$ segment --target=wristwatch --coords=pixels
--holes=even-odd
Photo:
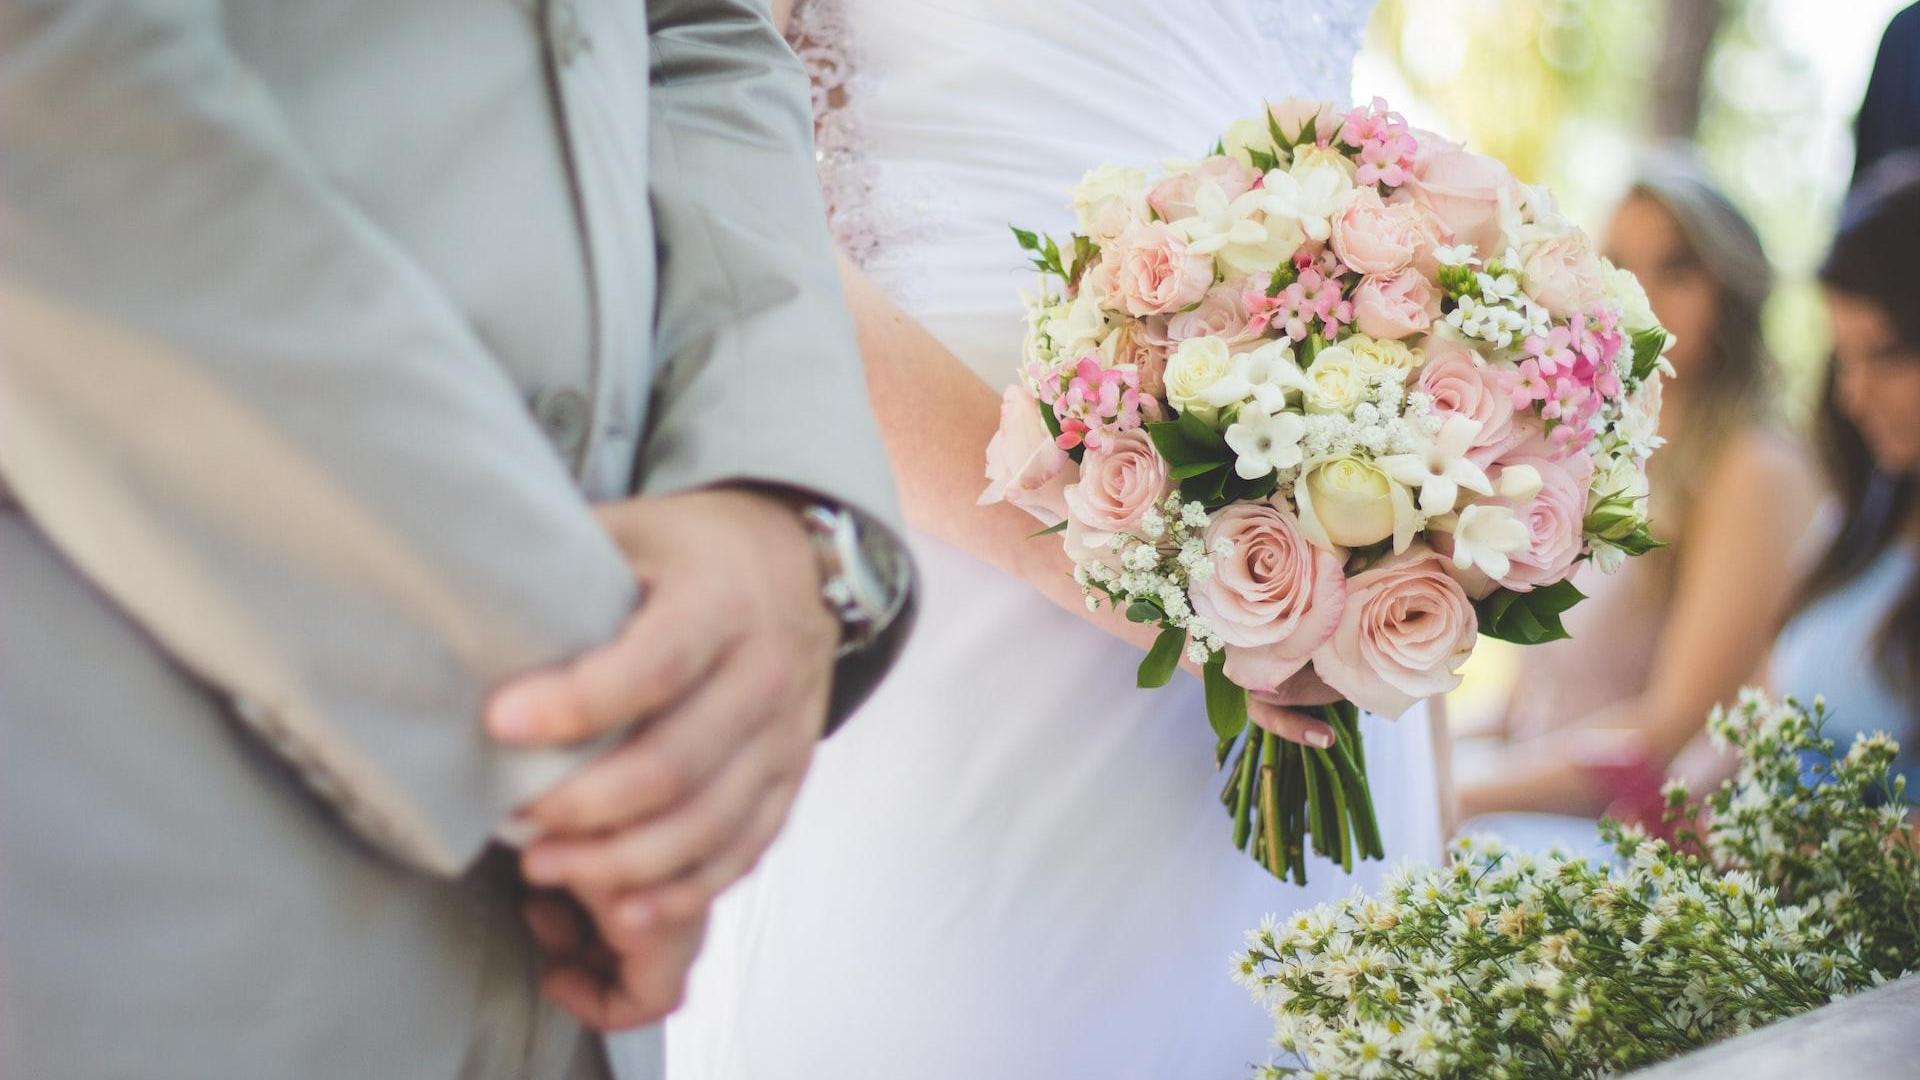
[[[801,508],[802,520],[811,541],[819,570],[822,600],[842,625],[842,640],[837,657],[843,659],[870,648],[897,623],[912,591],[911,565],[896,539],[884,529],[869,527],[856,512],[827,503],[810,503]]]

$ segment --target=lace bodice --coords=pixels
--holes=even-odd
[[[1372,0],[864,0],[798,0],[788,34],[813,77],[820,176],[835,239],[875,284],[990,384],[1010,381],[1024,332],[1019,293],[1036,285],[1008,231],[1008,224],[1062,235],[1073,227],[1068,192],[1087,170],[1103,163],[1146,164],[1203,153],[1231,123],[1289,95],[1348,100],[1353,57],[1359,46]]]
[[[863,40],[853,9],[860,0],[797,0],[786,33],[812,80],[818,167],[829,218],[837,241],[856,262],[870,266],[881,248],[924,216],[925,207],[918,198],[889,204],[875,201],[875,177],[863,149],[862,120],[866,98],[877,90],[868,73]],[[1374,0],[1232,0],[1229,6],[1242,7],[1274,56],[1266,97],[1303,96],[1345,100],[1349,95],[1353,61],[1363,39]],[[1107,0],[1108,8],[1122,10],[1141,0]]]

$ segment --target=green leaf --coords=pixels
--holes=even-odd
[[[1263,174],[1277,169],[1279,164],[1277,155],[1269,152],[1250,147],[1246,149],[1250,162],[1254,169]]]
[[[1293,141],[1288,139],[1279,125],[1271,107],[1267,107],[1266,114],[1268,131],[1273,143],[1276,148],[1290,148],[1294,145]]]
[[[1046,528],[1032,533],[1026,538],[1029,540],[1064,532],[1068,525],[1068,521],[1062,520],[1062,521]]]
[[[1226,744],[1246,730],[1248,722],[1248,692],[1227,678],[1224,672],[1224,654],[1216,654],[1204,667],[1205,696],[1209,721],[1219,741]]]
[[[1476,604],[1480,632],[1495,639],[1528,645],[1569,638],[1560,616],[1586,597],[1568,581],[1522,593],[1501,589]]]
[[[1022,229],[1016,226],[1010,227],[1021,249],[1038,252],[1042,250],[1041,240],[1037,233]]]
[[[1162,631],[1139,666],[1137,674],[1137,686],[1142,689],[1166,686],[1178,666],[1185,646],[1186,630],[1178,628],[1169,628]]]
[[[1042,419],[1050,434],[1056,441],[1062,433],[1062,428],[1051,407],[1042,401],[1038,406]]]
[[[1233,477],[1232,471],[1223,464],[1182,482],[1179,486],[1180,496],[1187,502],[1199,502],[1209,511],[1227,503],[1226,489]]]
[[[1190,412],[1181,414],[1176,420],[1147,424],[1148,435],[1172,470],[1189,465],[1205,464],[1210,468],[1226,465],[1233,456],[1223,437]]]
[[[1171,479],[1178,481],[1182,481],[1216,471],[1226,467],[1223,463],[1195,462],[1171,468],[1169,472]]]
[[[1134,599],[1124,614],[1130,622],[1141,623],[1159,623],[1167,617],[1165,610],[1158,604],[1146,599]]]
[[[1653,373],[1668,339],[1666,331],[1657,326],[1635,334],[1631,340],[1633,361],[1630,376],[1636,382],[1643,381]]]

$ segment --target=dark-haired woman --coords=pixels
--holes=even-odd
[[[1824,695],[1831,714],[1828,731],[1844,748],[1854,734],[1879,730],[1901,738],[1909,799],[1920,794],[1920,469],[1920,268],[1913,257],[1920,246],[1920,156],[1911,152],[1885,161],[1861,181],[1822,271],[1834,348],[1821,409],[1818,441],[1843,518],[1832,544],[1813,572],[1794,613],[1776,643],[1769,677],[1774,690],[1804,700]]]
[[[1649,159],[1610,222],[1604,243],[1609,256],[1643,282],[1655,313],[1676,337],[1660,428],[1668,443],[1651,460],[1652,514],[1656,534],[1673,545],[1629,562],[1612,576],[1585,571],[1575,582],[1590,598],[1567,615],[1572,639],[1526,650],[1505,718],[1506,743],[1492,755],[1463,755],[1461,811],[1469,829],[1497,831],[1519,846],[1589,842],[1599,814],[1659,824],[1661,783],[1675,759],[1703,731],[1705,715],[1759,670],[1796,589],[1795,558],[1804,548],[1820,496],[1817,472],[1804,451],[1773,423],[1774,365],[1761,340],[1760,318],[1772,275],[1755,230],[1690,157],[1672,151]]]

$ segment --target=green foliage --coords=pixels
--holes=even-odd
[[[1500,589],[1474,604],[1481,634],[1500,640],[1525,645],[1531,645],[1569,638],[1560,616],[1586,597],[1569,581],[1561,582],[1524,593]]]

